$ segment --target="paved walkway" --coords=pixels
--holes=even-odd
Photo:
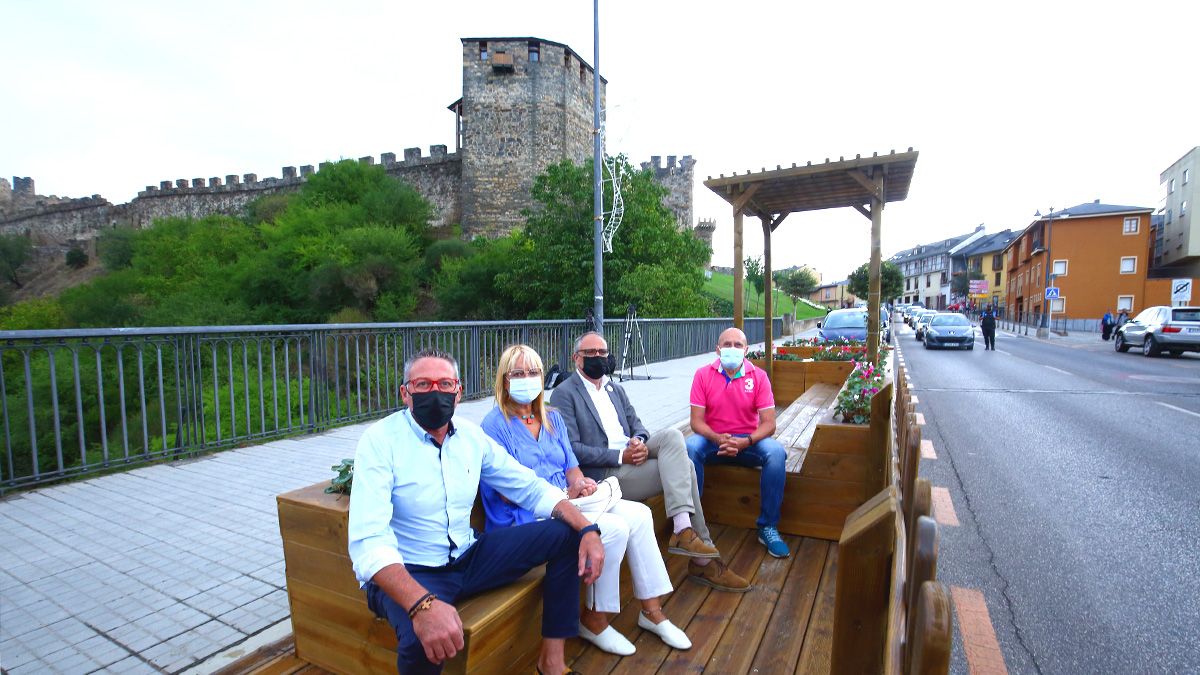
[[[0,665],[6,673],[120,673],[204,671],[223,665],[219,652],[235,658],[242,650],[225,651],[237,644],[249,650],[270,631],[291,631],[275,499],[278,494],[332,478],[331,466],[352,455],[365,423],[310,436],[288,439],[17,494],[0,501]],[[710,354],[650,365],[651,379],[623,383],[644,424],[652,431],[680,423],[688,416],[688,392],[695,369],[716,357]],[[461,404],[457,414],[479,422],[493,405],[489,399]]]

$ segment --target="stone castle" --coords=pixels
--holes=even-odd
[[[592,110],[594,70],[567,45],[536,38],[462,38],[463,96],[448,107],[455,116],[455,152],[442,145],[431,146],[427,157],[420,148],[406,149],[399,160],[394,153],[383,153],[378,161],[389,174],[410,184],[434,206],[433,227],[461,224],[464,236],[497,236],[522,224],[521,209],[531,206],[530,190],[535,176],[563,158],[580,163],[592,157]],[[98,195],[77,199],[36,195],[33,178],[0,179],[0,234],[25,234],[38,246],[59,247],[93,239],[99,231],[119,225],[145,228],[156,218],[172,216],[202,217],[212,214],[240,214],[254,200],[269,194],[298,189],[315,169],[312,165],[282,168],[281,176],[261,179],[252,174],[169,180],[147,187],[128,203],[115,205]],[[640,165],[669,190],[664,203],[674,212],[680,227],[691,229],[711,246],[713,221],[693,222],[693,158],[668,156],[665,163],[657,156]],[[601,77],[600,95],[603,108],[606,83]],[[358,161],[374,165],[376,158],[369,156]]]

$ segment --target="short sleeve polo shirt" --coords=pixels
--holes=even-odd
[[[690,395],[690,405],[705,408],[704,420],[716,433],[751,434],[759,425],[759,410],[774,408],[775,404],[770,383],[764,370],[755,367],[749,360],[744,361],[741,369],[732,379],[726,375],[718,360],[697,370],[694,377]]]

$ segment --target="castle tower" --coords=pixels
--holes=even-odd
[[[712,244],[712,240],[716,227],[716,223],[715,219],[709,218],[701,218],[693,230],[694,235],[699,239],[703,241],[711,252],[713,249]]]
[[[535,38],[463,38],[463,98],[450,106],[458,118],[457,144],[461,146],[461,213],[464,234],[503,234],[524,223],[520,211],[532,204],[530,192],[534,177],[564,158],[580,164],[593,155],[593,69],[566,45]],[[604,103],[606,81],[601,78],[601,107]]]
[[[0,178],[0,212],[8,211],[11,208],[13,199],[12,186],[6,178]]]
[[[676,216],[677,226],[681,231],[693,227],[694,170],[695,162],[691,155],[686,155],[677,163],[676,156],[667,156],[666,166],[662,165],[661,156],[652,156],[650,162],[643,162],[640,167],[644,170],[652,170],[657,181],[669,191],[663,202]]]

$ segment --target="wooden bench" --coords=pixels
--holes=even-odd
[[[841,533],[846,517],[885,485],[886,455],[888,444],[884,439],[891,431],[891,384],[873,398],[872,425],[843,424],[834,419],[834,407],[840,386],[823,383],[810,387],[778,416],[775,436],[787,450],[787,474],[779,530],[783,533],[836,541]],[[703,499],[706,517],[731,525],[753,528],[759,512],[760,492],[760,469],[715,465],[705,468]]]
[[[364,673],[395,672],[397,641],[388,621],[375,616],[367,607],[364,593],[359,589],[347,551],[349,497],[324,493],[325,482],[277,496],[280,529],[284,544],[286,576],[297,657],[336,673]],[[507,673],[532,661],[541,645],[540,622],[542,607],[541,580],[545,570],[539,567],[512,584],[470,598],[457,605],[464,627],[465,649],[445,667],[444,673]],[[655,515],[655,527],[664,545],[667,524],[661,495],[645,501]],[[472,520],[474,527],[483,530],[482,511],[477,501]],[[632,587],[625,567],[623,587]]]

